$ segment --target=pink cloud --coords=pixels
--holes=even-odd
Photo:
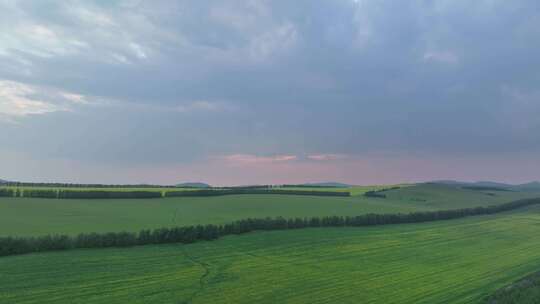
[[[285,162],[297,160],[297,156],[293,155],[283,155],[263,156],[259,156],[251,154],[231,154],[233,155],[228,155],[221,158],[229,163],[236,164],[255,164],[264,163]]]
[[[347,158],[347,156],[343,154],[312,154],[307,156],[308,159],[318,161],[325,161],[338,160]]]
[[[425,155],[391,155],[382,153],[375,155],[348,155],[345,160],[335,161],[302,161],[293,155],[256,156],[248,154],[237,154],[221,157],[217,157],[198,162],[190,163],[150,165],[115,164],[112,171],[110,163],[97,163],[87,164],[61,159],[34,160],[23,154],[0,151],[0,159],[6,160],[3,171],[6,178],[16,180],[26,180],[24,176],[34,176],[30,181],[43,182],[49,181],[91,183],[143,183],[174,184],[187,181],[203,181],[215,185],[278,184],[297,184],[306,182],[337,181],[352,184],[390,184],[408,182],[426,181],[438,179],[475,180],[490,180],[520,183],[539,179],[540,164],[535,153],[524,154],[519,158],[512,159],[484,156],[478,158],[444,157]],[[20,162],[27,165],[23,168],[19,167]]]

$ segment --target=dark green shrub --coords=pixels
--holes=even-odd
[[[11,197],[15,196],[15,191],[12,189],[0,189],[0,197]]]
[[[41,198],[58,198],[58,191],[56,190],[33,189],[27,189],[29,190],[25,190],[22,192],[24,197]]]

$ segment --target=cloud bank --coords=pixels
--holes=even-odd
[[[96,172],[81,176],[66,168],[43,175],[31,173],[30,165],[18,161],[18,170],[9,166],[19,154],[46,167],[54,163],[76,163],[84,167],[95,166],[126,173],[117,177],[119,182],[137,182],[152,174],[154,180],[164,181],[149,168],[159,168],[170,183],[184,178],[183,172],[170,173],[166,168],[207,168],[204,181],[221,175],[219,182],[227,183],[226,175],[209,172],[210,164],[247,166],[256,166],[264,174],[252,176],[245,172],[245,183],[285,178],[294,172],[309,172],[304,178],[329,180],[329,172],[342,173],[346,182],[377,180],[377,174],[369,170],[344,171],[349,164],[381,158],[397,165],[384,168],[390,178],[411,180],[434,175],[430,168],[438,167],[440,177],[519,179],[519,175],[506,176],[507,168],[500,164],[519,166],[525,160],[536,168],[540,151],[539,96],[537,85],[540,80],[540,9],[537,1],[405,1],[216,1],[47,1],[0,1],[0,140],[10,143],[1,147],[0,166],[7,168],[2,177],[23,180],[68,178],[100,182]],[[441,164],[424,165],[405,173],[400,170],[415,158],[437,159]],[[471,172],[469,164],[480,159],[493,160]],[[462,177],[454,166],[468,173]],[[135,172],[125,168],[146,168]],[[242,182],[241,173],[234,180]]]

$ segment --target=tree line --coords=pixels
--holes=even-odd
[[[324,185],[306,184],[284,184],[279,186],[279,187],[288,188],[348,188],[343,186],[328,185]]]
[[[356,216],[334,216],[303,218],[295,218],[287,219],[282,217],[272,218],[253,218],[234,221],[228,224],[218,225],[213,224],[144,230],[136,232],[84,233],[76,236],[60,235],[53,235],[38,237],[0,237],[0,256],[4,256],[36,252],[82,248],[126,247],[140,245],[174,243],[182,243],[186,244],[204,240],[213,240],[224,236],[241,234],[255,231],[270,230],[282,230],[321,227],[355,227],[379,225],[413,223],[454,219],[471,216],[492,214],[532,205],[540,204],[540,198],[525,199],[503,204],[492,206],[438,211],[414,212],[406,214],[368,214]]]
[[[230,189],[216,190],[207,190],[185,191],[168,191],[164,193],[164,197],[182,197],[205,196],[239,195],[240,194],[269,194],[292,195],[300,195],[323,196],[336,196],[343,197],[350,196],[350,192],[325,191],[303,190],[286,190],[270,189],[248,188],[228,188]]]
[[[0,197],[11,197],[15,196],[15,191],[12,189],[4,189],[0,188]]]
[[[160,198],[163,196],[161,192],[157,191],[80,191],[64,190],[60,190],[57,197],[60,199],[141,199]]]
[[[161,192],[157,191],[101,191],[97,190],[89,191],[67,190],[47,189],[0,189],[0,196],[7,197],[45,198],[54,199],[116,199],[123,198],[121,199],[140,198],[160,198],[163,196]]]
[[[377,190],[373,190],[365,192],[364,195],[364,196],[374,198],[386,198],[386,194],[384,194],[384,192],[392,190],[400,189],[400,187],[399,186],[395,186],[393,187],[385,188]]]
[[[293,195],[330,196],[336,196],[343,197],[350,196],[349,192],[322,191],[304,190],[289,190],[263,189],[247,187],[249,188],[206,189],[185,191],[167,191],[163,193],[160,191],[123,191],[101,190],[75,190],[53,189],[0,189],[0,196],[9,197],[49,198],[54,199],[143,199],[169,197],[202,197],[247,194],[270,194]]]

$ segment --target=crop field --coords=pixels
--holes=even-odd
[[[145,246],[122,249],[97,249],[33,254],[0,258],[0,303],[431,303],[480,303],[492,292],[540,268],[540,207],[531,207],[501,214],[438,222],[355,228],[326,228],[252,233],[240,236],[231,236],[215,241],[184,245]]]
[[[508,285],[501,288],[491,295],[486,302],[486,304],[505,304],[528,303],[538,303],[540,298],[540,272],[536,272]]]
[[[499,204],[522,198],[540,196],[538,192],[503,192],[493,196],[483,192],[436,185],[418,185],[387,191],[387,199],[360,196],[344,197],[329,197],[286,195],[237,195],[213,197],[191,197],[156,199],[103,199],[93,200],[77,199],[9,198],[0,198],[0,236],[32,236],[50,234],[77,234],[83,232],[101,232],[138,231],[142,229],[212,223],[219,224],[252,217],[306,217],[336,215],[358,215],[368,213],[390,213],[452,209]]]

